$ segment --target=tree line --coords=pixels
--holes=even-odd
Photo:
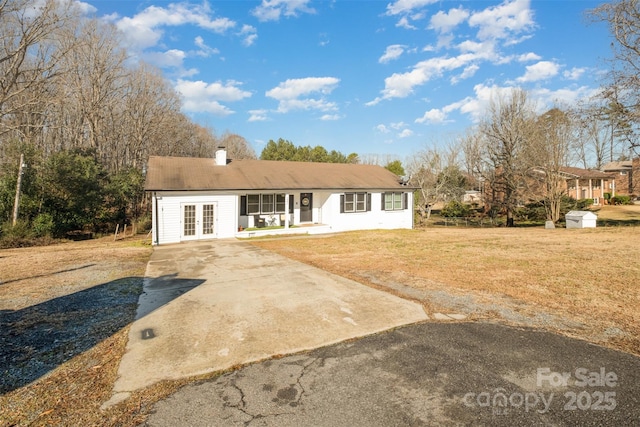
[[[412,184],[418,187],[418,207],[423,217],[429,218],[431,206],[440,202],[460,202],[467,190],[475,190],[481,193],[485,213],[493,216],[504,215],[507,226],[513,226],[520,207],[529,204],[540,205],[547,220],[556,222],[561,218],[563,211],[570,208],[564,188],[565,177],[562,172],[565,167],[585,162],[584,168],[599,168],[606,160],[599,157],[603,133],[595,133],[596,139],[585,138],[584,109],[554,107],[540,114],[528,91],[517,88],[504,93],[495,93],[485,114],[477,126],[468,129],[467,133],[442,146],[431,146],[416,154],[408,167]],[[611,123],[609,129],[601,123],[604,134],[612,131]],[[627,159],[625,155],[619,155],[615,160]],[[617,144],[616,140],[608,138],[609,143]],[[627,146],[631,154],[633,147]]]
[[[631,159],[639,154],[638,126],[640,122],[640,82],[637,71],[640,66],[640,3],[633,0],[619,0],[604,4],[588,12],[588,16],[594,21],[607,23],[614,40],[612,44],[614,52],[610,70],[597,94],[572,106],[558,105],[540,114],[527,91],[518,88],[502,93],[494,93],[493,99],[479,124],[448,144],[428,147],[416,154],[408,165],[412,184],[418,187],[418,207],[424,217],[429,217],[431,205],[439,202],[460,201],[466,190],[478,190],[483,192],[483,202],[487,213],[504,215],[508,226],[513,226],[519,206],[529,203],[543,207],[545,219],[556,222],[560,219],[562,210],[566,208],[566,195],[562,189],[561,167],[575,165],[587,169],[599,169],[607,162]]]
[[[276,141],[270,139],[263,149],[260,156],[260,160],[291,161],[334,163],[359,163],[358,154],[354,153],[347,155],[335,150],[329,151],[322,146],[297,146],[290,141],[280,138]]]
[[[32,233],[60,235],[79,229],[103,230],[141,215],[144,211],[143,183],[146,160],[151,155],[211,157],[217,146],[225,145],[230,158],[256,158],[256,154],[242,136],[228,133],[219,136],[211,129],[195,123],[182,113],[180,97],[158,69],[131,57],[123,46],[117,29],[107,22],[85,17],[74,3],[51,0],[0,0],[0,215],[0,234],[11,230],[18,181],[20,187],[19,225]],[[571,106],[559,105],[539,115],[527,92],[519,89],[496,95],[481,122],[449,144],[428,147],[412,156],[405,167],[396,160],[386,162],[389,169],[400,175],[408,174],[418,190],[419,207],[428,215],[430,206],[439,201],[459,200],[467,189],[489,189],[484,195],[489,212],[503,212],[512,226],[516,207],[525,199],[542,202],[548,219],[557,220],[562,193],[558,191],[559,167],[572,164],[599,169],[605,162],[637,156],[637,129],[640,118],[640,81],[637,77],[640,51],[640,7],[637,1],[621,0],[604,4],[590,12],[591,19],[608,23],[615,44],[611,70],[598,95]],[[349,163],[369,162],[355,153],[345,154],[319,146],[297,146],[285,139],[269,140],[261,154],[260,159]]]
[[[157,69],[128,55],[116,27],[104,21],[84,16],[75,3],[52,0],[0,0],[0,222],[4,234],[12,228],[12,219],[21,154],[24,160],[19,216],[21,222],[30,226],[35,222],[40,233],[49,232],[57,235],[88,226],[93,229],[109,227],[114,223],[128,220],[141,213],[143,171],[149,155],[211,157],[217,146],[224,145],[234,158],[256,157],[248,142],[239,135],[227,133],[217,136],[213,130],[195,123],[182,113],[180,96]]]

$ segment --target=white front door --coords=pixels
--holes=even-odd
[[[181,240],[194,240],[215,237],[216,233],[215,222],[216,204],[212,203],[208,204],[204,203],[194,203],[186,204],[181,204]]]

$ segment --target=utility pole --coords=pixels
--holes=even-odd
[[[19,206],[19,202],[21,190],[22,179],[23,173],[23,169],[26,165],[24,162],[24,154],[20,154],[20,162],[18,175],[16,188],[16,192],[13,211],[13,219],[12,223],[14,227],[17,222]]]

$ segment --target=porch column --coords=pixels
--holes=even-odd
[[[616,183],[615,179],[616,178],[612,179],[611,188],[612,192],[611,193],[611,197],[615,197],[615,183]]]
[[[290,216],[289,209],[289,199],[290,195],[287,193],[285,193],[285,213],[286,211],[285,218],[285,226],[284,224],[285,229],[289,229]]]
[[[575,196],[576,200],[580,199],[581,198],[580,193],[579,179],[577,178],[576,177],[575,184],[576,193]]]
[[[604,198],[604,179],[601,179],[600,186],[600,193],[599,197]],[[604,204],[603,200],[602,202],[601,200],[600,204]]]
[[[589,198],[593,199],[593,191],[592,184],[592,180],[590,177],[588,182],[589,184]]]

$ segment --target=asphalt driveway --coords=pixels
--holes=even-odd
[[[147,268],[143,293],[139,301],[137,319],[131,327],[126,351],[121,361],[113,397],[105,406],[113,404],[129,396],[130,392],[163,380],[179,379],[226,369],[238,365],[324,346],[428,319],[421,305],[360,284],[236,240],[221,240],[167,246],[155,248]]]
[[[406,326],[350,342],[342,343],[279,359],[254,364],[210,380],[188,385],[165,400],[157,403],[145,425],[155,427],[182,425],[197,426],[449,426],[640,426],[640,358],[548,332],[486,323],[460,323],[425,323]]]

